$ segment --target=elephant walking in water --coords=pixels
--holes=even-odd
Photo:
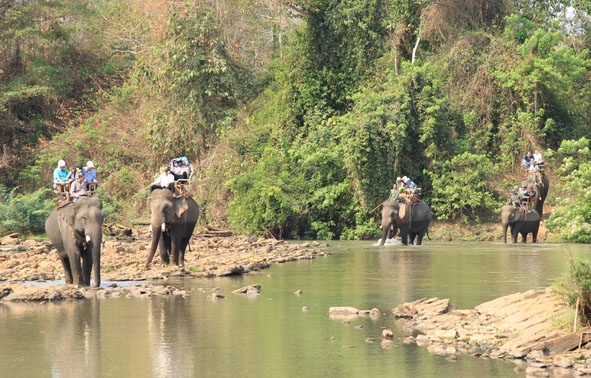
[[[410,205],[405,202],[400,202],[397,200],[388,200],[383,203],[382,216],[382,238],[379,245],[383,246],[386,239],[395,236],[397,230],[400,230],[401,241],[403,245],[413,244],[416,236],[417,241],[416,245],[421,245],[423,237],[428,230],[432,215],[428,205],[422,200],[415,205]]]
[[[198,219],[199,215],[199,207],[193,198],[189,198],[182,197],[174,198],[172,192],[167,189],[157,189],[152,192],[150,199],[151,217],[152,239],[151,248],[144,267],[148,268],[154,256],[157,247],[159,246],[161,261],[162,264],[170,264],[170,256],[172,256],[172,262],[180,267],[184,266],[184,255]]]
[[[521,234],[523,243],[525,243],[527,238],[527,234],[532,233],[532,242],[537,244],[537,238],[540,222],[540,214],[534,209],[530,210],[512,205],[503,205],[501,216],[504,238],[504,242],[507,243],[507,229],[510,228],[513,243],[517,243],[518,235]]]
[[[91,272],[94,271],[94,278],[93,287],[100,287],[100,257],[102,238],[102,226],[103,222],[102,201],[96,197],[82,197],[76,202],[70,202],[53,210],[46,221],[45,226],[46,232],[52,244],[56,248],[64,269],[66,284],[72,284],[80,286],[90,286]]]

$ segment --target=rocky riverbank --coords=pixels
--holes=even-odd
[[[506,296],[487,302],[468,310],[456,310],[449,299],[426,298],[397,306],[392,312],[398,318],[397,325],[410,334],[421,333],[415,336],[409,335],[404,341],[426,347],[433,353],[447,356],[451,360],[456,359],[458,355],[470,355],[474,357],[513,360],[516,364],[518,370],[523,369],[527,376],[591,376],[591,328],[584,328],[573,331],[573,310],[566,305],[561,297],[548,288],[543,290],[533,290]]]
[[[294,243],[280,240],[243,237],[216,237],[194,236],[185,255],[185,266],[181,268],[174,266],[160,266],[158,252],[149,270],[145,270],[144,264],[149,251],[150,240],[148,235],[135,237],[113,238],[104,242],[101,254],[101,282],[116,281],[143,281],[166,280],[170,277],[214,277],[244,274],[261,271],[272,264],[304,259],[313,259],[327,254],[321,250],[329,244],[316,242]],[[14,237],[10,246],[5,238],[2,246],[11,252],[0,253],[0,300],[31,300],[42,301],[84,297],[90,295],[111,295],[117,285],[97,290],[71,288],[48,285],[39,287],[25,286],[23,282],[45,283],[64,280],[63,266],[49,242],[21,241]],[[169,287],[164,290],[147,285],[140,285],[140,290],[131,294],[143,295],[147,293],[151,295],[174,294],[187,295],[183,291],[176,288]],[[15,295],[18,290],[24,295]]]

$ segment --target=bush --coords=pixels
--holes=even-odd
[[[428,173],[431,177],[433,189],[432,207],[440,220],[455,219],[466,222],[470,219],[478,219],[478,214],[497,206],[492,189],[489,183],[494,172],[493,163],[484,155],[479,155],[466,152],[444,162],[434,161],[434,170]]]
[[[23,234],[28,234],[32,233],[37,234],[45,232],[45,222],[54,205],[53,201],[47,199],[47,194],[51,191],[48,189],[40,189],[32,193],[23,195],[15,195],[17,187],[8,193],[4,186],[0,186],[0,234],[4,235],[15,232]]]
[[[591,170],[589,142],[585,137],[577,141],[563,141],[557,152],[557,158],[562,158],[562,164],[556,171],[564,184],[557,185],[557,189],[563,189],[569,196],[564,198],[559,197],[555,201],[562,207],[553,212],[546,224],[549,231],[558,233],[563,240],[568,242],[591,243],[591,193],[588,184],[591,179]]]
[[[575,260],[571,260],[570,265],[568,278],[561,285],[561,291],[565,296],[568,303],[572,306],[578,309],[578,314],[580,317],[580,323],[584,325],[589,325],[591,320],[591,266],[588,261]]]

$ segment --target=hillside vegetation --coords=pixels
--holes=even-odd
[[[146,189],[157,171],[173,157],[187,156],[197,170],[192,190],[203,211],[203,222],[231,228],[237,233],[281,238],[354,239],[375,238],[378,234],[379,203],[386,199],[396,176],[409,176],[420,186],[437,219],[468,224],[496,220],[511,188],[520,178],[523,153],[537,149],[543,152],[551,185],[547,203],[555,208],[545,225],[564,241],[591,243],[591,151],[591,78],[591,5],[586,1],[521,1],[450,0],[434,1],[374,0],[238,0],[169,2],[160,0],[11,0],[0,3],[0,216],[0,232],[42,232],[44,219],[55,200],[49,190],[52,172],[61,158],[70,165],[92,159],[97,167],[108,222],[129,224],[146,218]]]

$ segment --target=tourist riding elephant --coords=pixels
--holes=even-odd
[[[172,192],[167,189],[155,189],[150,197],[152,240],[150,252],[144,267],[148,268],[154,256],[157,247],[159,245],[161,261],[164,264],[170,264],[170,256],[172,256],[172,262],[180,267],[184,266],[184,255],[198,219],[199,215],[199,207],[193,198],[189,197],[182,197],[174,198]]]
[[[417,245],[421,245],[423,237],[428,230],[432,215],[428,205],[422,200],[415,205],[410,205],[405,202],[394,201],[388,200],[383,203],[382,216],[382,238],[379,245],[383,246],[387,238],[394,236],[399,229],[402,244],[407,245],[408,243],[413,244],[416,236],[417,240]]]
[[[75,202],[69,202],[64,205],[57,207],[50,213],[45,225],[46,232],[52,244],[56,248],[64,269],[66,284],[72,284],[80,286],[90,286],[91,272],[95,273],[93,287],[100,287],[100,257],[102,238],[102,226],[103,222],[102,201],[97,197],[81,197]]]
[[[507,243],[507,230],[510,226],[512,239],[513,243],[517,243],[518,235],[522,234],[522,242],[526,243],[527,234],[532,233],[532,243],[537,243],[537,238],[540,222],[540,218],[539,214],[535,209],[527,210],[525,208],[512,205],[503,205],[501,216],[504,238],[504,242]]]
[[[549,188],[549,180],[547,176],[544,172],[530,172],[524,179],[522,182],[522,185],[526,185],[527,189],[532,188],[536,193],[533,203],[533,208],[535,208],[541,218],[543,214],[543,208],[544,202],[547,196]]]

